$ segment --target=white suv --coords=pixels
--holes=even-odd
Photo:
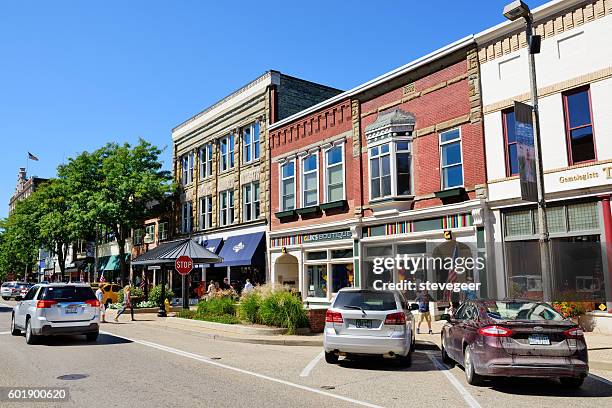
[[[339,355],[355,354],[366,355],[381,355],[385,357],[395,357],[404,365],[409,366],[411,362],[411,354],[414,348],[415,338],[414,329],[414,318],[411,311],[417,309],[417,305],[410,307],[401,293],[396,291],[344,288],[339,291],[330,308],[326,313],[326,320],[324,336],[325,361],[331,364],[337,363]]]
[[[99,335],[100,312],[99,302],[90,286],[86,284],[58,283],[51,284],[39,284],[32,287],[25,296],[13,309],[11,324],[11,334],[20,335],[23,329],[26,333],[26,344],[35,344],[39,336],[60,335],[86,335],[88,341],[95,341]]]

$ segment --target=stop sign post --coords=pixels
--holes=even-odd
[[[178,273],[182,275],[182,297],[183,309],[187,309],[189,308],[185,276],[189,274],[193,269],[193,261],[191,257],[184,255],[177,258],[175,262],[175,268]]]

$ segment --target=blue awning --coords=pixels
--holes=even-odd
[[[219,251],[221,247],[222,242],[222,238],[216,238],[214,239],[202,240],[200,243],[203,247],[212,252],[219,255]]]
[[[262,264],[264,260],[264,255],[265,249],[263,244],[264,232],[253,233],[230,237],[224,242],[219,255],[225,262],[216,264],[215,267],[234,266],[242,266],[256,264]]]

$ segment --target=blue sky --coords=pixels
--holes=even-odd
[[[42,177],[53,177],[58,163],[85,150],[92,150],[110,141],[133,142],[142,137],[166,149],[163,155],[166,169],[171,165],[171,128],[269,69],[343,89],[351,88],[453,41],[501,22],[503,5],[509,0],[465,1],[317,1],[289,2],[285,1],[221,2],[191,1],[57,1],[0,2],[0,130],[3,152],[0,168],[0,217],[6,216],[19,167],[25,166],[28,150],[41,159],[30,163],[30,173]],[[532,0],[528,2],[532,8],[545,2]]]

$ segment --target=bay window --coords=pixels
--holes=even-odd
[[[281,200],[281,211],[291,210],[295,209],[295,165],[294,161],[290,161],[285,163],[280,166],[281,172],[280,194]]]
[[[325,171],[326,171],[325,181],[326,185],[326,195],[325,197],[327,202],[339,201],[344,199],[344,180],[343,157],[343,146],[335,146],[325,151],[326,165]]]
[[[258,121],[248,126],[243,129],[243,153],[244,157],[243,161],[246,163],[259,159],[260,155],[260,126]]]
[[[199,223],[200,229],[208,229],[212,227],[212,197],[213,196],[210,195],[200,198],[200,202]]]
[[[227,191],[222,191],[219,195],[220,210],[219,213],[219,226],[226,226],[232,224],[234,220],[234,190],[225,190]]]
[[[244,221],[249,221],[254,220],[259,218],[260,214],[259,183],[255,182],[254,183],[250,183],[243,186],[243,215]]]
[[[513,109],[510,109],[502,112],[503,126],[506,163],[506,176],[512,176],[518,174],[518,167],[517,144],[515,126],[515,114]]]
[[[595,143],[594,139],[589,87],[581,88],[564,93],[563,98],[565,118],[565,125],[568,148],[569,164],[572,165],[578,163],[592,161],[596,159]]]
[[[388,196],[391,196],[391,177],[390,154],[389,142],[382,145],[370,148],[370,195],[372,199],[381,198]]]
[[[319,182],[318,175],[318,160],[317,153],[313,153],[302,159],[302,207],[306,207],[318,205],[319,200],[318,191]]]
[[[411,189],[411,144],[407,141],[399,141],[394,143],[395,147],[395,158],[397,179],[396,182],[396,194],[400,196],[405,195],[410,195]]]
[[[462,155],[460,130],[458,128],[443,132],[439,136],[440,146],[440,160],[442,185],[442,189],[448,189],[463,186],[463,178]]]

